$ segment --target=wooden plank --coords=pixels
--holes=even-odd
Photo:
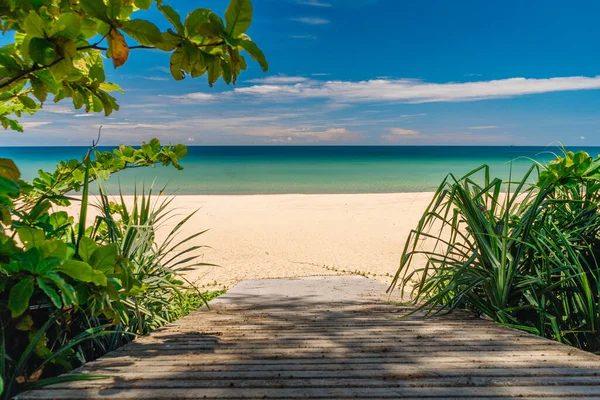
[[[500,397],[504,398],[530,396],[545,397],[559,397],[580,398],[600,397],[597,386],[513,386],[511,387],[476,387],[374,388],[237,388],[186,388],[182,389],[164,388],[154,388],[150,390],[142,388],[120,389],[108,389],[102,390],[102,398],[109,399],[144,399],[148,400],[165,399],[310,399],[384,398],[398,399],[431,397],[438,398],[467,398],[474,397],[495,398]],[[46,399],[51,398],[56,400],[73,399],[88,399],[98,395],[97,389],[46,389],[42,391],[33,391],[19,398],[24,399]]]
[[[600,357],[538,337],[496,325],[489,321],[473,318],[463,313],[429,320],[420,315],[404,316],[411,309],[389,305],[373,300],[327,303],[311,301],[310,305],[295,305],[299,300],[279,302],[275,299],[266,306],[217,306],[210,310],[201,310],[84,366],[79,373],[110,375],[111,379],[65,383],[21,395],[21,399],[71,399],[94,398],[137,399],[187,399],[191,398],[244,399],[274,398],[278,399],[403,398],[411,399],[492,398],[600,398]]]

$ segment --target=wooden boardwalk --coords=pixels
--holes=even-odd
[[[111,375],[111,379],[60,384],[21,395],[20,399],[71,399],[94,398],[143,399],[316,399],[363,398],[367,399],[500,398],[600,398],[600,357],[482,320],[463,317],[427,319],[417,316],[400,319],[407,309],[385,303],[372,293],[382,293],[384,285],[359,277],[321,277],[295,280],[245,281],[217,300],[211,311],[201,310],[84,366],[80,372]]]

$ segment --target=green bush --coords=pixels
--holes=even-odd
[[[132,204],[110,202],[105,192],[101,189],[100,214],[92,226],[86,227],[90,183],[125,169],[160,164],[179,167],[178,160],[186,155],[187,149],[182,145],[162,147],[155,138],[138,149],[122,146],[111,153],[96,153],[93,161],[90,152],[81,160],[61,162],[54,173],[41,172],[31,185],[21,181],[18,169],[11,160],[0,159],[0,315],[1,331],[0,356],[1,392],[7,399],[21,391],[49,384],[61,379],[84,379],[75,375],[65,378],[56,376],[101,355],[130,340],[136,334],[144,334],[182,315],[184,309],[189,312],[191,299],[202,295],[179,275],[183,269],[198,265],[194,252],[199,246],[181,248],[203,232],[178,240],[177,233],[192,215],[182,219],[158,247],[154,235],[162,220],[174,217],[167,208],[171,198],[153,205],[151,192],[135,196]],[[81,208],[78,222],[65,211],[54,211],[53,205],[65,206],[70,204],[69,192],[81,190]]]
[[[600,252],[600,214],[598,208],[600,197],[600,158],[594,159],[584,152],[565,152],[563,157],[558,157],[548,165],[534,165],[522,180],[512,183],[490,178],[489,167],[483,166],[459,179],[450,174],[439,188],[418,225],[406,242],[399,269],[394,278],[391,288],[399,284],[403,291],[410,288],[412,298],[419,309],[435,314],[465,308],[487,316],[500,323],[595,352],[600,351],[600,269],[596,260]]]

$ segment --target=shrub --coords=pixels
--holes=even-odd
[[[34,388],[66,379],[90,379],[95,377],[57,376],[130,340],[134,334],[144,334],[181,315],[190,305],[178,299],[201,295],[177,273],[192,265],[197,256],[190,254],[199,247],[194,246],[182,251],[178,249],[203,232],[175,242],[179,228],[189,220],[191,215],[180,221],[159,247],[155,241],[155,231],[162,220],[171,218],[168,199],[156,207],[151,204],[152,192],[135,196],[133,205],[111,203],[102,190],[100,215],[92,226],[86,227],[90,183],[125,169],[160,164],[179,167],[178,160],[186,155],[187,149],[182,145],[160,147],[160,142],[155,139],[137,149],[122,146],[111,153],[90,152],[81,160],[62,161],[53,173],[39,171],[39,177],[29,184],[22,181],[17,167],[11,160],[0,159],[0,320],[1,324],[0,357],[0,393],[9,398],[23,390]],[[65,206],[74,200],[67,195],[81,189],[81,210],[78,222],[65,211],[54,211],[53,205]]]
[[[411,296],[418,309],[433,314],[449,312],[457,308],[465,308],[487,316],[500,323],[595,352],[600,351],[600,271],[598,267],[600,218],[598,207],[600,199],[600,158],[594,159],[584,152],[565,152],[563,157],[558,157],[548,165],[534,165],[520,181],[513,183],[490,178],[489,167],[483,166],[460,178],[449,175],[439,187],[421,220],[406,242],[399,269],[392,282],[392,288],[399,284],[403,291],[411,287]],[[538,178],[534,184],[528,180]]]

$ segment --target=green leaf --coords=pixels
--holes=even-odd
[[[108,0],[107,3],[107,16],[112,20],[118,20],[120,17],[122,5],[124,9],[123,3],[123,0]]]
[[[44,65],[48,65],[58,58],[58,54],[56,52],[55,47],[52,43],[45,39],[36,37],[32,38],[29,44],[29,55],[32,60],[39,64]]]
[[[219,62],[218,59],[208,65],[208,81],[210,88],[218,79],[220,75],[221,77],[222,70]]]
[[[74,40],[79,36],[81,29],[81,21],[79,15],[75,13],[71,12],[72,13],[65,13],[60,15],[57,20],[52,30],[52,37],[61,36],[70,39]]]
[[[268,64],[265,57],[263,53],[255,43],[251,41],[247,40],[242,40],[239,44],[252,58],[258,62],[264,72],[268,71]]]
[[[33,320],[31,316],[32,315],[26,315],[21,318],[20,318],[15,326],[16,329],[22,331],[29,331],[32,329],[33,325]]]
[[[97,34],[98,26],[98,22],[92,19],[85,19],[81,24],[80,32],[85,39],[89,39],[93,37]]]
[[[45,86],[42,82],[42,81],[37,78],[32,76],[30,79],[30,83],[33,90],[33,94],[39,101],[43,103],[47,98],[48,91],[47,90]]]
[[[60,297],[54,288],[53,288],[45,282],[43,278],[39,277],[36,280],[39,288],[48,296],[54,305],[58,309],[62,308],[62,303]]]
[[[177,144],[173,147],[173,151],[176,155],[178,159],[180,159],[186,157],[188,151],[187,146],[186,146],[182,144]]]
[[[34,11],[30,11],[28,15],[25,19],[23,23],[24,27],[24,31],[30,36],[34,38],[44,38],[45,36],[44,28],[45,24],[41,17]]]
[[[36,109],[37,107],[37,103],[26,95],[22,95],[18,97],[19,100],[23,105],[24,106],[29,109]]]
[[[153,46],[163,41],[161,31],[152,23],[148,21],[140,19],[134,19],[129,21],[124,22],[122,28],[123,31],[143,45],[149,46]]]
[[[184,34],[184,29],[182,24],[180,15],[171,7],[167,5],[161,5],[157,7],[175,28],[177,32],[182,35]]]
[[[20,178],[20,172],[14,162],[10,159],[0,158],[0,177],[4,177],[8,179],[15,180]]]
[[[91,282],[98,286],[107,286],[108,282],[106,275],[102,272],[98,270],[93,270],[92,276],[92,280]]]
[[[135,0],[134,3],[138,8],[144,10],[148,10],[150,7],[152,3],[152,0]]]
[[[170,71],[174,79],[178,81],[184,79],[184,75],[183,70],[185,66],[187,58],[185,55],[184,50],[180,47],[171,55],[170,62]]]
[[[99,270],[103,270],[112,267],[114,267],[117,261],[118,251],[118,246],[116,243],[112,243],[112,244],[105,246],[97,248],[91,256],[89,261],[91,266],[95,269]]]
[[[107,14],[108,10],[106,5],[103,0],[81,0],[80,3],[82,7],[84,12],[95,18],[99,19],[103,21],[108,22]]]
[[[231,0],[230,4],[225,12],[226,30],[229,36],[236,37],[246,31],[250,26],[252,18],[252,5],[250,0]]]
[[[61,272],[67,275],[76,280],[88,283],[92,281],[93,272],[93,268],[89,264],[85,262],[74,260],[66,260],[61,266],[57,268],[57,271]]]
[[[28,308],[30,299],[33,293],[34,288],[33,279],[31,276],[19,282],[14,286],[13,286],[10,292],[8,302],[8,306],[11,313],[12,318],[15,318],[23,314]]]
[[[90,262],[91,256],[99,247],[95,241],[89,237],[83,236],[81,239],[79,244],[78,255],[84,262]]]
[[[36,228],[28,227],[23,227],[16,230],[20,240],[24,246],[28,250],[36,247],[40,247],[45,241],[44,231],[40,229]]]
[[[220,35],[224,30],[223,22],[219,17],[210,10],[201,8],[193,10],[187,17],[185,21],[185,31],[189,38],[199,34],[208,37],[215,37]]]
[[[123,89],[117,84],[106,82],[99,84],[99,88],[105,91],[109,92],[114,91],[118,91],[122,93],[124,93]]]
[[[171,51],[176,49],[182,42],[182,38],[169,32],[164,32],[160,35],[162,35],[162,41],[156,44],[156,47],[164,51]]]

